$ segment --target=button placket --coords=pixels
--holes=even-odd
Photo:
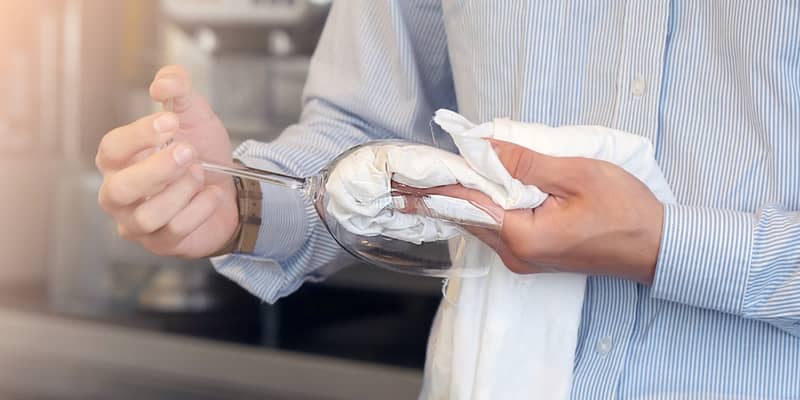
[[[636,287],[634,283],[608,277],[592,277],[592,289],[587,291],[589,308],[585,312],[592,316],[586,322],[590,329],[581,344],[581,360],[575,372],[576,379],[573,384],[573,390],[579,391],[592,389],[592,393],[604,393],[610,395],[616,392],[619,372],[624,364],[627,351],[626,341],[630,338],[636,317]],[[603,382],[603,388],[597,388],[597,382]]]
[[[657,144],[659,93],[664,67],[664,45],[666,41],[668,25],[669,5],[652,3],[645,7],[636,2],[629,2],[627,9],[627,16],[623,41],[618,82],[620,92],[615,110],[614,127],[623,130],[641,135]]]

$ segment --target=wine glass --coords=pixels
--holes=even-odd
[[[346,251],[360,260],[389,270],[416,275],[439,277],[468,277],[485,275],[488,271],[488,263],[464,262],[469,248],[474,249],[487,246],[471,233],[497,235],[502,225],[503,211],[484,196],[464,188],[441,190],[434,188],[421,189],[394,183],[382,193],[368,200],[382,206],[381,215],[390,218],[396,213],[411,213],[427,218],[449,223],[449,234],[432,240],[418,241],[405,240],[385,234],[364,234],[347,229],[333,213],[329,212],[332,200],[326,187],[330,176],[343,161],[357,152],[371,147],[388,146],[427,146],[422,144],[393,140],[381,140],[358,145],[342,153],[315,175],[308,177],[296,177],[272,171],[245,166],[227,166],[203,161],[199,164],[206,170],[284,187],[298,191],[312,202],[319,217],[335,241]],[[434,146],[427,147],[456,149],[446,133],[436,129],[432,123],[431,132]],[[173,111],[175,100],[169,99],[162,104],[165,111]],[[453,193],[460,193],[462,197],[453,197]],[[155,150],[166,148],[168,142]],[[383,170],[386,175],[391,173],[387,170]]]
[[[414,241],[404,240],[385,233],[367,234],[354,232],[346,227],[330,208],[334,201],[327,186],[329,179],[346,160],[357,152],[380,146],[426,146],[402,141],[382,140],[355,146],[337,157],[316,175],[302,178],[245,166],[230,167],[206,162],[200,163],[203,168],[212,172],[221,173],[281,186],[299,191],[312,202],[321,220],[336,242],[345,250],[362,261],[394,271],[419,275],[439,277],[458,277],[480,276],[486,274],[488,266],[462,262],[468,242],[481,243],[468,232],[473,229],[497,232],[502,224],[502,215],[478,202],[469,202],[473,207],[464,207],[464,199],[443,195],[441,190],[416,188],[404,185],[393,183],[390,188],[368,200],[380,205],[382,219],[391,218],[397,213],[411,213],[446,223],[449,234],[426,241]],[[464,213],[465,209],[473,211]]]

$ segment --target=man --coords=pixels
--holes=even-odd
[[[389,138],[427,141],[430,117],[436,108],[452,108],[477,123],[497,117],[554,125],[589,124],[613,127],[650,138],[658,160],[680,204],[661,205],[641,183],[617,167],[593,160],[549,158],[502,142],[496,146],[501,159],[516,178],[541,187],[553,195],[541,209],[508,213],[498,249],[508,267],[520,273],[537,272],[540,265],[589,274],[574,371],[572,398],[800,398],[800,108],[800,5],[775,2],[614,1],[594,2],[431,0],[336,1],[311,64],[302,119],[273,143],[245,142],[235,155],[260,158],[264,165],[298,175],[313,174],[344,149],[372,139]],[[169,66],[158,73],[150,90],[154,101],[176,98],[175,112],[152,115],[108,133],[98,151],[97,163],[105,178],[98,202],[119,221],[119,233],[160,254],[199,258],[228,249],[231,237],[239,234],[235,187],[229,179],[205,174],[193,162],[199,159],[230,163],[230,145],[224,128],[203,99],[192,92],[187,75],[179,68]],[[300,196],[263,185],[262,221],[252,256],[232,255],[214,259],[218,270],[269,302],[293,292],[304,280],[325,277],[319,268],[339,253],[334,243]],[[147,150],[174,137],[177,143],[151,156]]]

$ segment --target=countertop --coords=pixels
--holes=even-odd
[[[0,399],[241,399],[326,399],[412,399],[417,397],[422,378],[419,370],[409,369],[309,355],[127,328],[100,322],[74,319],[45,313],[0,307]]]

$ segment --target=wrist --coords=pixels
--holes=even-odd
[[[232,253],[248,253],[252,254],[255,250],[256,243],[261,225],[261,209],[262,195],[260,185],[257,181],[235,177],[232,177],[231,183],[234,186],[236,214],[237,218],[236,227],[227,242],[218,250],[211,255],[211,257]],[[238,160],[234,160],[235,164],[242,165]]]
[[[614,246],[608,246],[613,249],[614,254],[607,258],[604,266],[609,268],[602,273],[620,278],[637,282],[646,286],[652,285],[655,273],[661,246],[664,215],[664,207],[659,201],[645,213],[637,214],[635,222],[637,226],[623,230],[620,235],[616,235]]]

